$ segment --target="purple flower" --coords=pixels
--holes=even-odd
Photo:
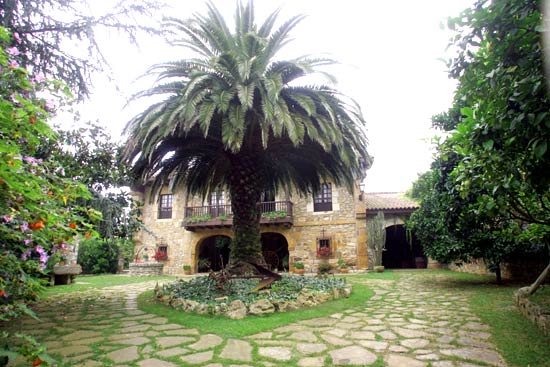
[[[22,41],[19,34],[16,31],[15,33],[14,31],[13,36],[17,43],[21,43]]]
[[[41,255],[46,254],[46,252],[42,246],[38,245],[34,247],[35,251]]]
[[[21,231],[24,232],[28,230],[29,229],[28,224],[27,222],[23,222],[23,224],[21,226]]]
[[[20,54],[19,50],[15,47],[10,47],[12,48],[8,48],[7,47],[6,52],[9,54],[13,56],[18,56]]]
[[[13,219],[9,216],[5,215],[3,217],[4,222],[7,223],[11,222],[12,220]]]
[[[13,69],[17,68],[19,67],[19,63],[17,61],[13,60],[11,60],[10,63],[9,67]]]
[[[33,240],[31,239],[25,239],[24,242],[25,245],[30,245],[28,244],[32,243]]]
[[[37,166],[40,162],[33,157],[27,156],[23,157],[24,161],[32,165],[33,166]]]
[[[46,100],[45,107],[46,111],[50,111],[50,112],[54,110],[55,109],[55,105],[53,101],[49,100]]]
[[[43,74],[39,74],[34,77],[34,81],[37,83],[41,83],[45,81],[45,78]]]
[[[21,138],[17,141],[21,144],[25,144],[28,143],[28,139],[25,138]]]
[[[21,255],[21,259],[24,261],[26,261],[31,254],[31,250],[29,249],[28,249],[23,253]]]

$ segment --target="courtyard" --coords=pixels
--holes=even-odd
[[[270,327],[269,316],[248,318],[244,321],[215,319],[208,316],[192,315],[195,320],[191,325],[185,325],[185,318],[174,321],[175,310],[151,307],[140,294],[153,288],[157,282],[142,278],[142,282],[99,288],[90,288],[72,292],[70,286],[56,287],[49,291],[50,295],[35,307],[39,320],[25,319],[19,323],[18,329],[35,337],[46,346],[51,355],[63,360],[62,366],[170,367],[181,366],[221,367],[226,366],[329,366],[338,365],[408,367],[550,366],[550,338],[544,336],[519,315],[512,302],[511,295],[518,285],[496,287],[489,278],[445,271],[418,270],[350,275],[346,277],[359,293],[371,290],[365,301],[339,304],[337,311],[328,307],[325,315],[310,318],[304,310],[296,311],[288,323]],[[80,277],[74,286],[84,288],[88,277]],[[251,334],[239,333],[239,328],[246,329],[248,323],[252,323]],[[11,365],[24,366],[29,364],[22,362]],[[149,313],[141,309],[157,310]]]

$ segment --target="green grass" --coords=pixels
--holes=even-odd
[[[426,272],[426,283],[453,289],[458,293],[465,293],[469,296],[471,310],[485,323],[491,327],[492,340],[510,367],[550,367],[550,336],[546,336],[519,312],[514,303],[513,298],[514,292],[523,285],[515,284],[496,285],[494,277],[444,271]]]
[[[113,286],[140,283],[150,281],[168,281],[177,279],[173,276],[163,276],[141,277],[131,277],[127,275],[106,274],[104,275],[81,275],[76,277],[75,283],[68,285],[59,285],[47,287],[41,295],[42,298],[47,298],[53,295],[72,292],[81,291],[89,289],[98,289]]]
[[[358,284],[354,282],[352,295],[348,298],[329,301],[319,306],[283,313],[276,313],[264,316],[249,316],[241,320],[232,320],[226,317],[218,316],[208,316],[182,312],[156,302],[152,291],[145,292],[138,297],[138,307],[145,312],[165,317],[172,323],[181,324],[188,328],[196,328],[206,333],[213,333],[226,338],[238,338],[270,330],[284,325],[302,320],[328,316],[356,306],[362,306],[375,293],[362,284]]]

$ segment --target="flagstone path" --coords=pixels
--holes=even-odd
[[[42,321],[24,320],[21,327],[46,345],[51,354],[63,356],[64,365],[88,367],[110,366],[119,367],[165,367],[188,366],[213,367],[337,366],[438,367],[458,367],[507,366],[491,341],[490,329],[469,311],[467,297],[448,288],[431,286],[420,272],[396,281],[380,280],[367,280],[376,293],[364,306],[349,309],[329,317],[301,321],[241,339],[227,339],[176,324],[168,323],[166,318],[148,314],[137,309],[136,299],[138,294],[155,286],[152,282],[106,288],[99,291],[74,293],[51,299],[38,307],[37,312]],[[25,362],[11,365],[26,366]]]

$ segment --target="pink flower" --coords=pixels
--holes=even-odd
[[[4,222],[8,223],[12,221],[12,218],[9,216],[6,215],[4,216],[3,217]]]
[[[14,69],[19,67],[19,63],[17,61],[13,60],[11,60],[10,63],[9,68]]]
[[[28,230],[29,230],[28,224],[27,222],[23,222],[23,224],[21,226],[21,231],[24,232]]]
[[[22,41],[19,34],[16,31],[15,33],[14,31],[13,36],[17,43],[21,43]]]
[[[20,54],[19,50],[15,47],[11,47],[11,48],[6,49],[6,52],[11,55],[14,56],[18,56]]]

